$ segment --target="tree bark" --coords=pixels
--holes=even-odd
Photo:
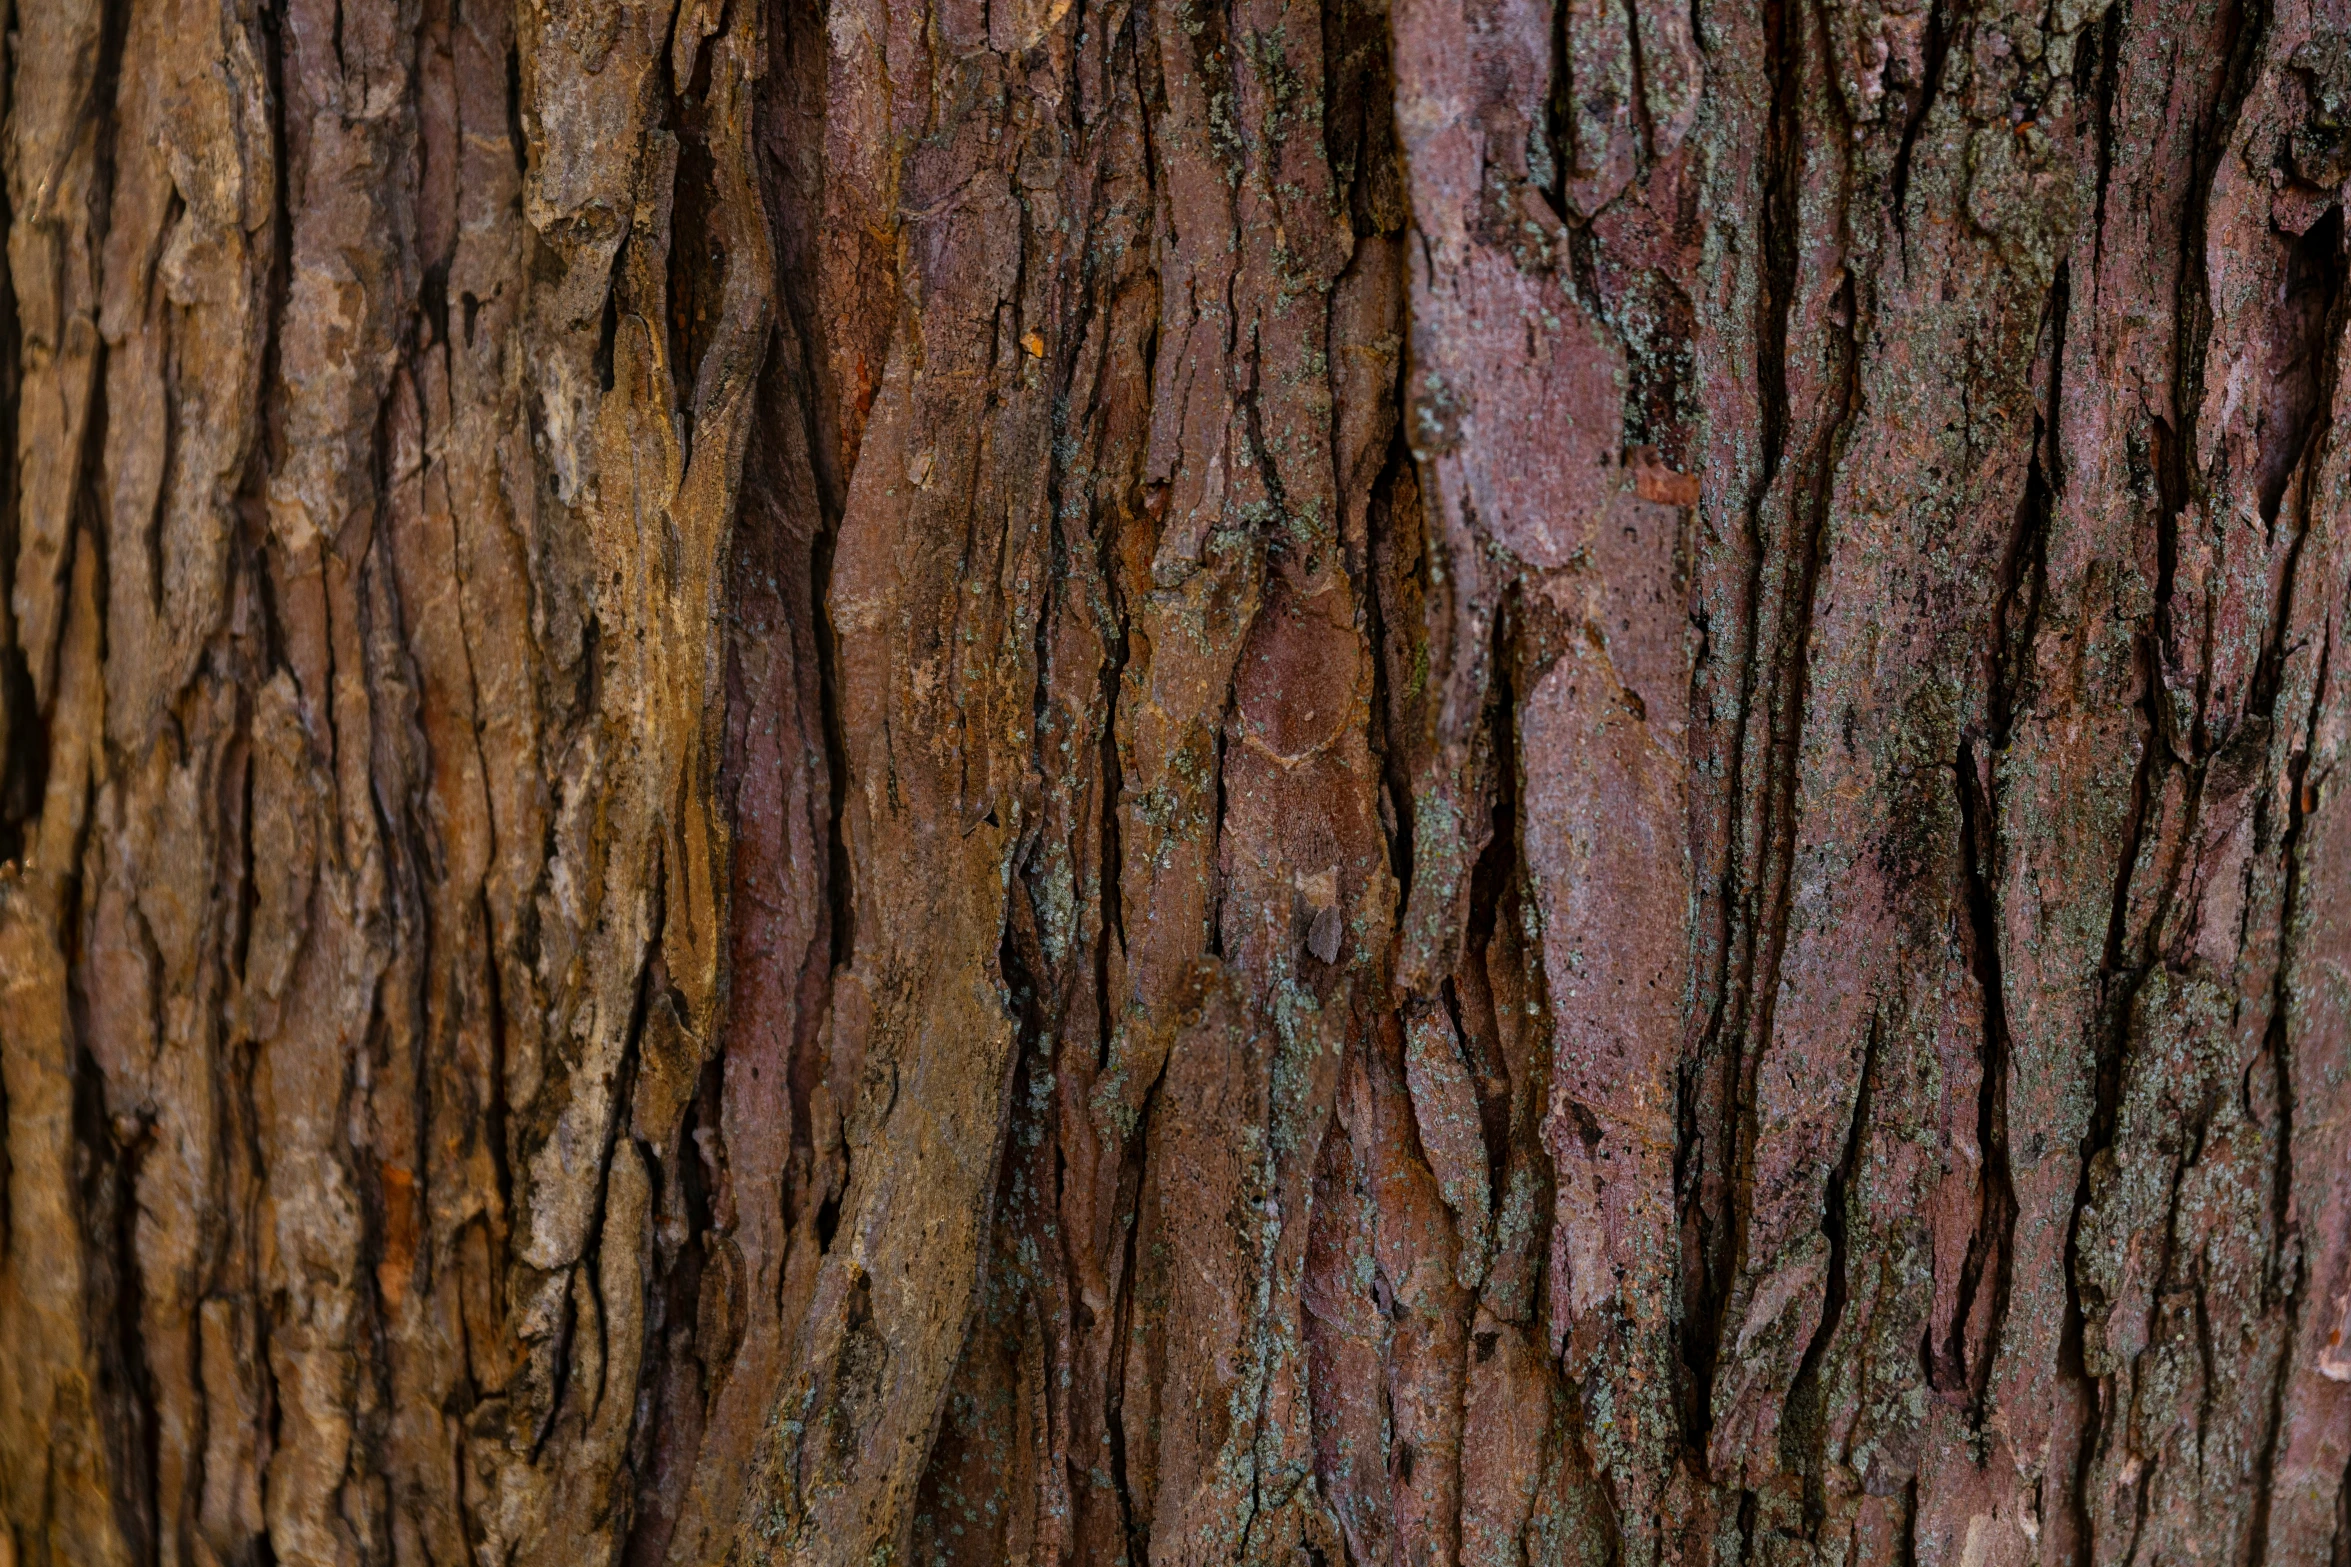
[[[2342,442],[2351,11],[2342,0],[1694,0],[16,0],[6,37],[0,495],[0,1567],[1440,1565],[2351,1564],[2351,835],[2351,448]]]

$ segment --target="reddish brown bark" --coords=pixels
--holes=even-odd
[[[1585,0],[15,0],[6,46],[0,677],[0,1564],[1114,1564],[2351,1563],[2351,683],[2351,478],[2337,424],[2351,149],[2351,19],[2330,1],[1612,6]]]

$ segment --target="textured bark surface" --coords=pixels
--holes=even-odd
[[[2351,453],[2344,360],[2351,11],[2339,0],[1767,0],[6,0],[0,356],[0,1567],[1389,1564],[2351,1565]]]

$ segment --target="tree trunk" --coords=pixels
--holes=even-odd
[[[1819,0],[1077,0],[15,0],[6,45],[0,472],[0,1567],[469,1567],[1889,1564],[2351,1564],[2351,778],[2351,444],[2342,443],[2351,8],[2344,0]]]

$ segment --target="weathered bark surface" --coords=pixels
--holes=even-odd
[[[1318,0],[16,0],[6,37],[0,499],[0,1567],[798,1564],[2351,1564],[2351,444],[2344,346],[2351,11],[2336,0],[1819,1]]]

